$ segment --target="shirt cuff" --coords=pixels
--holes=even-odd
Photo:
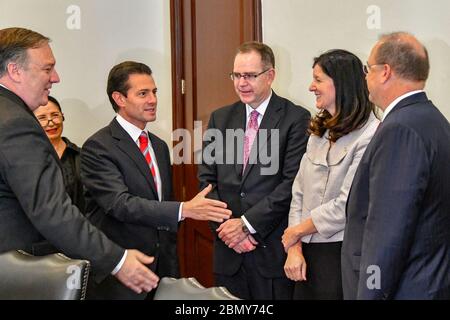
[[[256,232],[256,231],[250,224],[247,220],[243,214],[241,217],[241,218],[245,224],[251,234],[255,234]]]
[[[127,256],[127,250],[125,250],[124,254],[121,260],[120,261],[116,266],[111,273],[111,275],[114,275],[120,270],[124,263]]]
[[[185,220],[184,219],[184,217],[182,217],[182,210],[184,202],[181,202],[180,205],[178,215],[178,222],[181,221]]]

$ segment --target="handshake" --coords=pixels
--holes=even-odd
[[[157,287],[159,279],[160,278],[145,266],[154,262],[154,258],[146,255],[136,250],[127,250],[125,261],[120,269],[115,275],[123,284],[137,293],[148,292]],[[207,220],[221,223],[225,220],[229,219],[232,213],[227,207],[227,204],[221,201],[206,198],[207,194],[212,191],[212,185],[209,185],[201,191],[192,199],[182,204],[182,218],[189,218],[197,220]]]

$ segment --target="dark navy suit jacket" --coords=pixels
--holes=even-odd
[[[450,124],[428,98],[425,93],[421,92],[401,100],[386,117],[366,150],[355,176],[347,203],[347,221],[342,249],[342,267],[344,298],[349,299],[450,299]]]

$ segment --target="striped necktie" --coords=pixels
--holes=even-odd
[[[158,189],[156,174],[155,168],[151,157],[150,150],[149,142],[147,134],[143,131],[140,135],[139,137],[139,141],[140,149],[146,160],[149,167],[155,183],[156,189]]]

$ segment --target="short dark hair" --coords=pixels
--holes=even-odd
[[[377,63],[390,65],[394,72],[402,78],[407,80],[416,81],[426,81],[428,77],[430,68],[429,59],[427,49],[410,34],[406,32],[396,32],[380,36],[380,44],[375,53],[375,59]],[[407,40],[413,38],[414,38],[419,46],[415,46],[412,42]]]
[[[243,53],[249,53],[254,51],[258,53],[261,57],[261,60],[263,64],[266,68],[275,68],[275,60],[273,52],[271,48],[267,45],[263,43],[255,41],[250,41],[242,44],[238,47],[237,52],[236,54]]]
[[[23,67],[28,63],[27,49],[38,48],[45,44],[49,43],[50,39],[37,32],[28,29],[15,27],[13,28],[0,29],[0,78],[7,72],[8,63],[13,62],[17,63]]]
[[[133,61],[126,61],[116,65],[110,70],[108,78],[107,87],[107,93],[110,101],[115,112],[119,112],[119,107],[114,100],[111,94],[116,91],[119,92],[125,96],[127,96],[127,92],[130,87],[128,82],[130,74],[146,74],[152,76],[152,69],[145,64]]]
[[[49,95],[48,98],[49,102],[51,102],[55,104],[61,113],[62,113],[62,110],[60,104],[57,99],[52,96]]]
[[[56,105],[58,109],[62,116],[62,120],[64,121],[65,119],[64,114],[63,114],[61,106],[57,99],[52,96],[49,95],[48,98],[49,102],[51,102]]]
[[[329,76],[333,81],[335,89],[335,97],[336,111],[335,115],[331,115],[328,111],[324,110],[318,113],[311,121],[309,131],[312,134],[322,137],[326,130],[329,130],[329,139],[334,142],[343,136],[356,129],[363,127],[374,110],[374,105],[369,100],[369,94],[361,60],[355,55],[349,51],[338,49],[334,49],[324,53],[314,59],[313,67],[319,65],[325,74]]]

